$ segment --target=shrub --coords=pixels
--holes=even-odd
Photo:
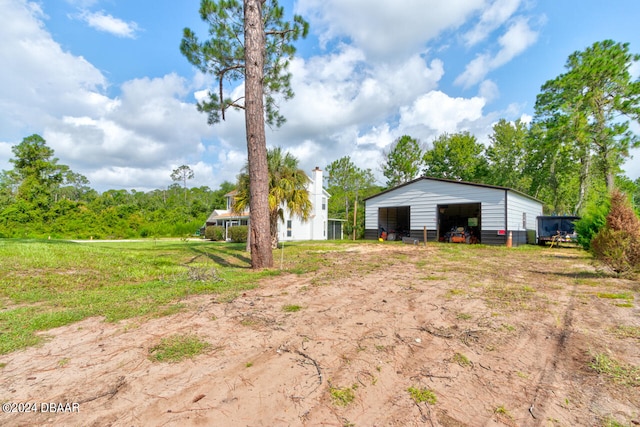
[[[228,236],[232,241],[237,242],[246,242],[248,234],[248,226],[235,226],[228,228]]]
[[[586,209],[581,218],[574,223],[578,243],[586,250],[590,250],[592,240],[604,226],[606,222],[606,217],[610,209],[610,204],[608,200],[605,201],[601,200],[600,201],[590,204]]]
[[[205,238],[211,240],[216,241],[220,241],[224,239],[224,227],[220,226],[207,226],[205,229]]]
[[[606,218],[606,224],[591,241],[591,250],[595,257],[617,273],[624,273],[636,270],[640,267],[640,220],[634,211],[627,197],[618,191],[614,191],[611,196],[611,209]]]

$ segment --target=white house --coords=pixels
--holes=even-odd
[[[329,223],[328,212],[328,200],[330,196],[323,186],[323,171],[317,167],[312,171],[312,175],[307,185],[307,189],[312,205],[312,209],[309,219],[304,222],[298,217],[290,215],[285,207],[284,211],[284,222],[278,221],[278,240],[283,241],[310,240],[327,240]],[[248,225],[249,217],[249,210],[241,214],[233,213],[231,209],[236,192],[232,191],[226,195],[227,201],[227,210],[215,209],[206,221],[206,226],[215,225],[225,227],[226,231],[230,226],[242,225]]]

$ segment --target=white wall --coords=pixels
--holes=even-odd
[[[308,221],[302,222],[298,216],[290,216],[285,207],[284,218],[284,222],[279,221],[278,226],[278,239],[284,241],[307,240],[327,240],[328,214],[328,201],[329,195],[323,188],[323,172],[318,167],[312,171],[312,176],[308,185],[309,197],[312,203],[312,212]],[[291,236],[287,236],[287,221],[291,219]]]
[[[536,230],[537,235],[537,216],[542,215],[543,211],[542,204],[512,191],[509,191],[507,200],[508,208],[508,229],[513,231]],[[526,214],[526,228],[523,222],[523,213]]]

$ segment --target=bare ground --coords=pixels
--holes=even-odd
[[[626,366],[640,366],[639,336],[619,333],[640,328],[639,284],[597,273],[583,251],[568,248],[536,250],[451,249],[446,245],[427,246],[365,245],[345,251],[324,253],[324,265],[313,273],[279,275],[229,301],[214,295],[194,297],[186,301],[188,309],[168,317],[107,323],[97,317],[45,333],[51,337],[44,345],[0,357],[2,364],[0,390],[3,402],[37,402],[77,403],[78,413],[0,413],[0,425],[27,426],[441,426],[595,426],[640,424],[640,378],[630,384],[594,370],[591,365],[596,355],[606,355]],[[178,363],[152,362],[148,351],[166,335],[195,333],[213,345],[207,353]],[[432,390],[436,403],[414,402],[408,388]],[[607,293],[626,293],[630,307],[603,296]],[[300,305],[300,312],[285,312],[285,305]],[[337,401],[336,397],[353,395],[351,403]]]

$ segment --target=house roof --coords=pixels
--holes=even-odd
[[[210,223],[220,219],[241,219],[239,218],[245,219],[249,217],[248,212],[242,214],[238,214],[231,211],[227,210],[218,209],[213,211],[211,215],[207,218],[206,223]]]
[[[395,187],[385,190],[377,194],[368,197],[364,199],[366,201],[377,197],[384,194],[397,190],[397,189],[414,183],[423,180],[443,182],[463,185],[467,185],[513,192],[522,196],[538,202],[542,204],[543,202],[527,194],[517,190],[511,188],[499,186],[490,185],[486,184],[463,181],[452,180],[448,179],[431,177],[423,176],[399,185]]]

